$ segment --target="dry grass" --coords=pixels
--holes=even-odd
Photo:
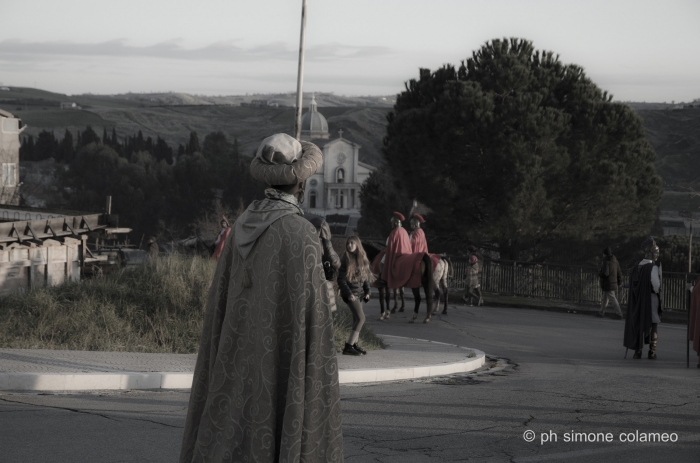
[[[54,287],[40,288],[23,295],[17,294],[0,297],[0,348],[64,349],[77,350],[171,353],[195,353],[198,348],[204,310],[216,263],[206,258],[174,255],[139,267],[76,283],[69,283]],[[335,340],[342,347],[352,328],[352,318],[348,307],[339,300],[339,309],[335,318],[336,329]],[[371,349],[381,347],[381,341],[368,329],[362,330],[361,344]]]

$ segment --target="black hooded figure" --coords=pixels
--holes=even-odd
[[[632,269],[630,276],[630,284],[623,345],[635,352],[633,358],[637,359],[641,358],[642,350],[645,344],[650,344],[648,359],[655,359],[658,335],[657,328],[662,311],[661,284],[661,269],[655,263],[659,255],[659,249],[652,237],[642,244],[646,257]]]

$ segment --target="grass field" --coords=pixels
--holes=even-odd
[[[198,348],[208,291],[215,269],[215,263],[209,259],[174,255],[139,267],[80,282],[33,290],[25,295],[15,294],[0,297],[0,348],[63,349],[78,350],[177,353],[195,353]],[[336,348],[342,349],[352,329],[352,317],[348,308],[339,300],[339,308],[334,317]],[[382,342],[366,327],[361,334],[360,343],[368,349],[382,348]]]

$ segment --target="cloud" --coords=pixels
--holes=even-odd
[[[236,40],[216,42],[200,48],[188,49],[181,46],[179,38],[147,46],[130,46],[125,39],[118,39],[97,43],[80,43],[60,41],[40,42],[29,42],[12,39],[0,41],[0,60],[18,62],[23,61],[44,60],[48,57],[55,58],[106,57],[139,57],[197,61],[206,60],[210,61],[237,62],[269,60],[294,60],[298,59],[297,50],[282,42],[276,42],[244,48],[235,44]],[[355,46],[336,43],[328,43],[309,47],[306,51],[307,59],[320,61],[352,59],[380,56],[395,53],[390,48],[378,46]]]

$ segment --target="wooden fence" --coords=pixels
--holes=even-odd
[[[600,287],[597,268],[581,266],[542,264],[512,261],[487,259],[482,262],[481,277],[482,291],[489,293],[587,303],[600,303],[602,294]],[[662,289],[663,305],[665,310],[686,312],[686,282],[694,282],[699,274],[663,272],[662,279]],[[449,289],[462,290],[466,289],[467,260],[463,258],[451,258],[454,272],[448,283]],[[621,305],[626,305],[628,289],[621,286],[617,291],[618,300]],[[623,268],[623,286],[628,283],[629,276]]]

